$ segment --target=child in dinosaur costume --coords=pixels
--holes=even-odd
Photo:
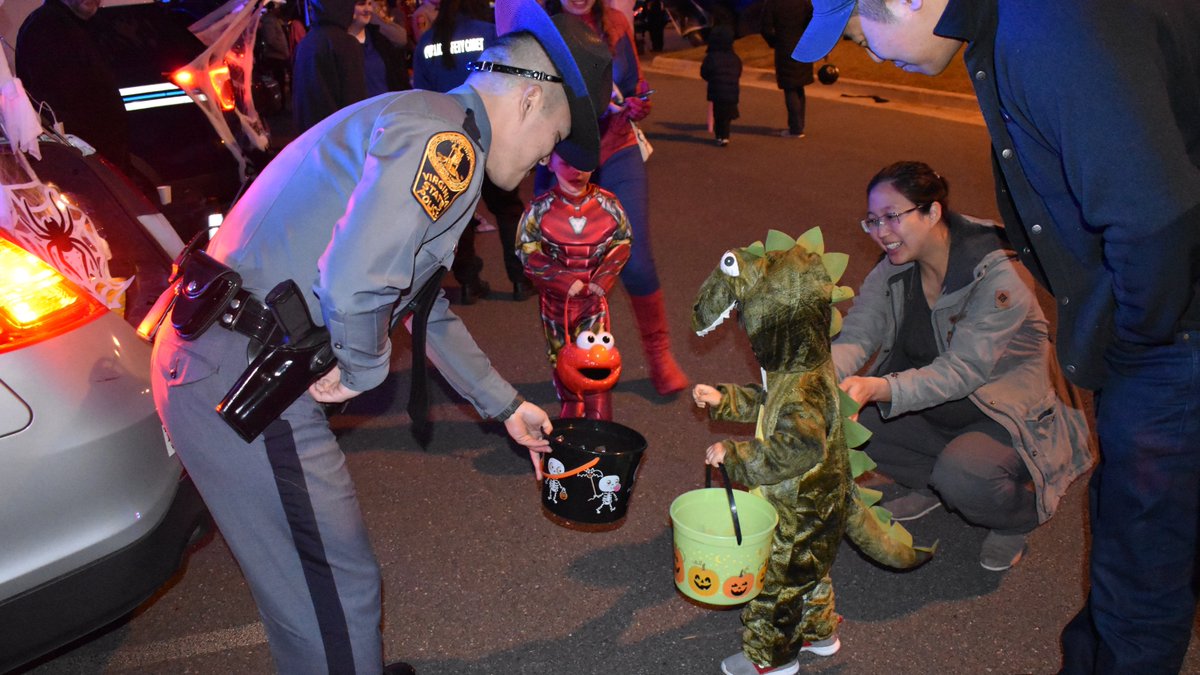
[[[703,284],[695,302],[692,325],[700,337],[710,332],[736,310],[763,373],[763,385],[697,385],[692,393],[697,406],[709,408],[710,419],[756,423],[755,439],[746,441],[724,440],[707,448],[705,461],[713,466],[724,463],[732,480],[754,487],[775,506],[779,516],[762,592],[743,609],[743,650],[722,662],[722,671],[728,675],[767,673],[787,675],[799,671],[798,654],[804,651],[827,657],[840,649],[830,572],[843,534],[875,561],[896,568],[913,568],[929,559],[933,549],[913,548],[911,536],[878,505],[879,492],[858,488],[852,478],[873,465],[863,452],[850,448],[864,443],[869,433],[850,418],[858,408],[838,387],[830,352],[831,336],[839,331],[842,317],[830,304],[853,297],[853,290],[835,285],[849,262],[846,254],[826,253],[820,231],[814,228],[796,240],[775,230],[749,247],[727,251]]]

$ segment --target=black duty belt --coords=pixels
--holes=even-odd
[[[216,323],[224,328],[256,340],[263,344],[269,344],[278,333],[278,326],[274,316],[268,307],[261,301],[245,290],[239,289],[222,310]]]

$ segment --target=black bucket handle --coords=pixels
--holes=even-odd
[[[718,465],[724,484],[728,500],[735,533],[736,541],[739,546],[742,544],[742,536],[735,498],[734,492],[724,464]],[[712,488],[712,480],[711,465],[705,464],[705,484],[706,488]]]

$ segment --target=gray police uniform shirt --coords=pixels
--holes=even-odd
[[[479,199],[491,130],[482,101],[466,84],[446,94],[415,90],[381,95],[347,107],[318,124],[286,147],[263,171],[227,217],[207,250],[243,275],[244,287],[261,299],[280,281],[290,278],[313,293],[306,295],[313,318],[328,328],[345,387],[366,392],[381,383],[388,373],[390,354],[389,328],[393,311],[404,304],[440,266],[450,266],[460,234],[468,224]],[[440,292],[428,319],[427,354],[452,387],[486,417],[493,417],[511,405],[517,391],[497,373]]]

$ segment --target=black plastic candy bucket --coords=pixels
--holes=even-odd
[[[542,502],[552,514],[568,520],[583,523],[613,523],[626,515],[638,467],[647,444],[645,438],[638,432],[615,422],[580,418],[556,420],[549,440],[552,451],[544,458],[543,469],[545,475],[542,492]]]

